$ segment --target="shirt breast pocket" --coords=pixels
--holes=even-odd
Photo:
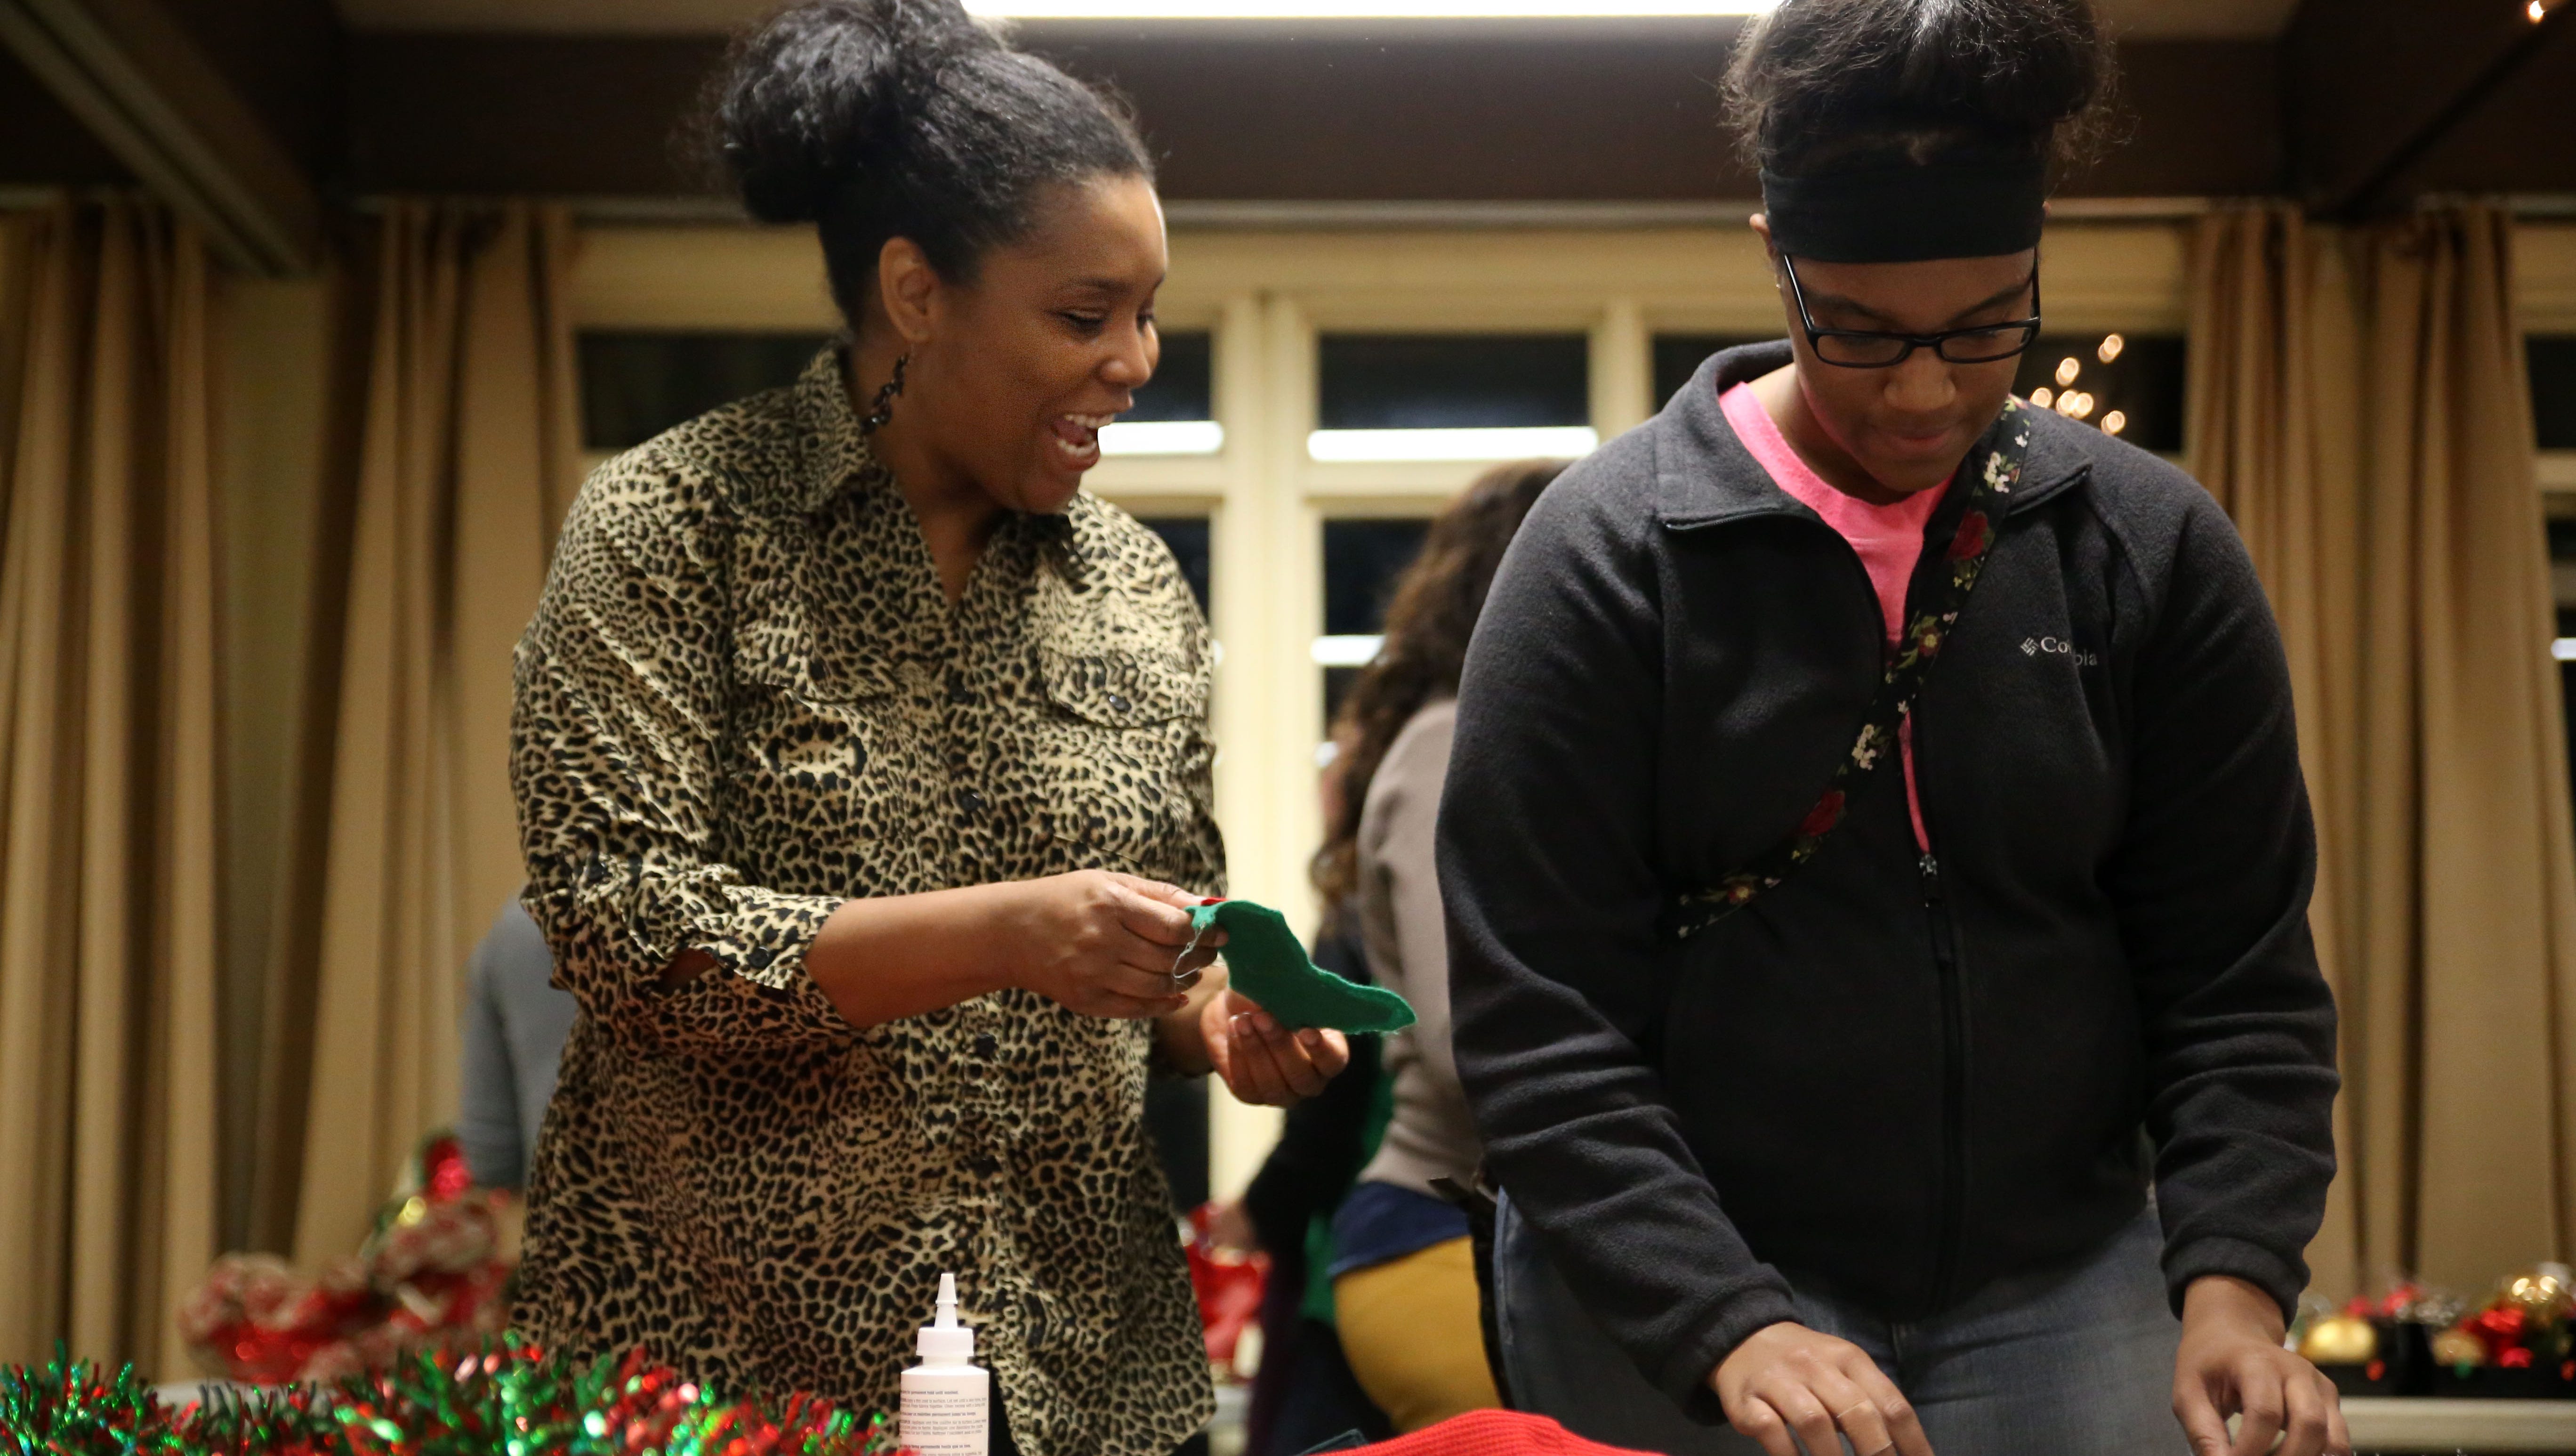
[[[892,688],[891,677],[849,665],[824,673],[796,654],[737,654],[728,786],[734,798],[723,817],[755,840],[742,848],[771,885],[801,893],[857,894],[869,885],[864,846],[886,837],[872,819],[887,797],[868,790],[869,773],[886,768],[874,762],[873,708]]]
[[[1133,650],[1066,651],[1047,649],[1039,653],[1044,706],[1031,734],[1030,768],[1034,776],[1037,829],[1068,868],[1107,868],[1166,878],[1189,826],[1183,761],[1195,721],[1203,711],[1195,677],[1177,655]]]

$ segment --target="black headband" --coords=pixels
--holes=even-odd
[[[1783,254],[1833,263],[1900,262],[2010,254],[2037,246],[2046,198],[2047,162],[2043,154],[2017,150],[1958,153],[1923,164],[1898,163],[1791,177],[1763,171],[1761,179],[1772,242]]]

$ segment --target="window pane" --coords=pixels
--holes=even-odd
[[[2576,517],[2553,514],[2545,521],[2556,612],[2556,632],[2562,644],[2576,639]],[[2571,790],[2576,790],[2576,661],[2568,661],[2561,647],[2552,647],[2561,679],[2563,710],[2568,743]],[[2552,498],[2552,510],[2565,509],[2558,499]],[[2536,391],[2540,372],[2536,367],[2533,371]]]
[[[2576,336],[2532,336],[2526,343],[2538,448],[2545,450],[2576,450]]]
[[[2546,537],[2551,563],[2552,588],[2556,608],[2557,636],[2564,638],[2576,637],[2576,516],[2553,515],[2546,519]],[[2576,731],[2576,719],[2570,719],[2571,731]],[[2553,508],[2559,508],[2553,498]]]
[[[1319,427],[1325,430],[1490,428],[1580,426],[1589,424],[1589,340],[1583,335],[1326,335],[1319,339]]]
[[[1765,340],[1758,335],[1666,334],[1655,336],[1652,347],[1653,396],[1659,408],[1670,400],[1692,377],[1708,357],[1724,349]]]
[[[831,336],[815,333],[671,332],[583,332],[578,341],[585,448],[596,451],[628,449],[724,403],[792,383]]]
[[[2120,426],[2111,432],[2144,449],[2172,454],[2183,449],[2185,342],[2179,335],[2042,334],[2021,357],[2013,392],[2067,415],[2066,396],[2072,390],[2082,413],[2073,416],[2100,427]]]
[[[1213,419],[1212,364],[1212,336],[1206,332],[1165,332],[1160,335],[1161,352],[1155,373],[1147,385],[1135,391],[1134,407],[1120,419],[1129,422],[1196,421]]]
[[[1418,554],[1428,530],[1428,519],[1355,519],[1324,522],[1325,634],[1337,636],[1373,634],[1383,630],[1385,610],[1396,579]]]
[[[1210,520],[1203,516],[1188,517],[1142,517],[1141,523],[1158,534],[1173,553],[1203,615],[1208,612],[1210,600]]]
[[[1383,631],[1386,608],[1398,578],[1419,553],[1430,523],[1425,519],[1330,520],[1324,524],[1325,636],[1340,638],[1371,637]],[[1324,667],[1326,732],[1361,668],[1351,665]]]

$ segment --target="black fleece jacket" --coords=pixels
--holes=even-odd
[[[1846,752],[1880,675],[1884,619],[1857,555],[1834,530],[1772,482],[1724,421],[1718,391],[1788,362],[1780,342],[1716,355],[1661,414],[1569,470],[1540,500],[1505,560],[1469,652],[1440,829],[1458,1065],[1499,1180],[1585,1306],[1659,1387],[1704,1421],[1720,1418],[1705,1377],[1751,1331],[1792,1316],[1782,1265],[1898,1320],[1944,1310],[1994,1278],[2086,1252],[2157,1196],[2172,1297],[2202,1274],[2237,1274],[2292,1305],[2332,1171],[2335,1012],[2305,924],[2316,856],[2278,630],[2238,536],[2202,487],[2148,453],[2043,410],[1986,569],[1916,704],[1913,745],[1932,862],[1919,857],[1894,756],[1861,780],[1823,851],[1747,909],[1680,944],[1657,934],[1658,911],[1673,892],[1709,884],[1791,832]],[[1931,519],[1912,601],[1925,601],[1964,506],[1957,491]]]

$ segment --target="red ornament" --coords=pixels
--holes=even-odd
[[[473,1180],[457,1139],[449,1135],[443,1135],[431,1141],[422,1154],[423,1197],[433,1204],[451,1202],[464,1196],[473,1187]]]

